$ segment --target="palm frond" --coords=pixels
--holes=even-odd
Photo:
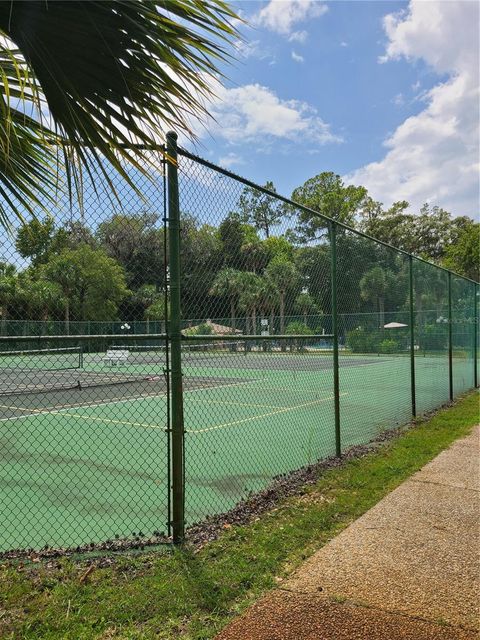
[[[204,98],[210,94],[209,77],[218,74],[217,63],[228,58],[227,45],[237,34],[231,22],[237,16],[222,0],[109,0],[40,1],[0,2],[0,34],[7,38],[0,46],[0,92],[2,116],[6,118],[0,130],[0,191],[7,205],[0,212],[0,221],[5,223],[8,207],[19,216],[45,201],[56,173],[52,161],[60,161],[51,142],[61,140],[64,146],[63,159],[70,193],[78,186],[78,167],[86,169],[92,177],[100,169],[107,179],[105,163],[113,166],[124,179],[131,183],[126,163],[145,173],[149,155],[137,147],[132,149],[132,142],[148,147],[163,129],[174,128],[191,133],[189,122],[191,117],[207,115]],[[46,104],[53,126],[38,119]],[[36,116],[21,115],[34,105]]]

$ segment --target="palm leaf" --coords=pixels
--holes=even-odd
[[[230,22],[237,16],[222,0],[175,0],[153,1],[111,0],[0,2],[0,32],[7,40],[0,44],[0,107],[4,122],[0,127],[0,189],[6,204],[0,211],[0,222],[6,223],[9,208],[20,216],[49,200],[56,174],[55,162],[65,165],[69,192],[78,191],[81,181],[80,168],[86,169],[93,181],[99,170],[108,181],[107,165],[112,165],[126,181],[133,184],[125,164],[130,164],[143,173],[147,172],[151,156],[139,147],[151,145],[161,131],[172,127],[192,134],[189,124],[191,117],[206,115],[204,99],[210,92],[208,77],[218,74],[217,63],[229,57],[225,47],[237,34]],[[53,122],[52,127],[40,122],[38,116],[46,106]],[[51,142],[63,143],[64,154],[59,155]],[[33,104],[36,110],[36,116],[22,116]]]

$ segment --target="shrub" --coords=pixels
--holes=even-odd
[[[386,339],[381,341],[379,345],[379,352],[383,354],[389,354],[394,353],[399,351],[400,344],[396,340],[390,339]]]
[[[347,333],[346,345],[355,353],[378,353],[379,349],[379,343],[380,341],[379,332],[374,330],[366,330],[362,328],[357,328]]]

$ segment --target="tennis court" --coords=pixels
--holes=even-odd
[[[149,536],[165,530],[168,517],[168,412],[163,352],[151,349],[132,351],[129,362],[115,367],[104,364],[104,354],[82,354],[81,367],[20,370],[0,383],[1,501],[6,506],[0,544],[3,551],[20,545],[23,536],[25,547],[74,546],[118,537]],[[235,350],[219,347],[187,352],[184,364],[184,392],[187,525],[232,507],[243,497],[264,487],[275,477],[335,453],[332,354]],[[340,394],[343,447],[368,440],[380,431],[408,421],[411,412],[409,392],[410,362],[407,356],[362,356],[342,354],[340,361]],[[445,402],[448,398],[448,381],[442,358],[418,358],[418,402],[430,400],[432,379],[443,394],[437,376],[445,376]],[[468,376],[470,363],[466,360],[463,365]]]

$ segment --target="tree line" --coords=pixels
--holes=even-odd
[[[259,318],[270,318],[270,327],[278,317],[276,331],[287,332],[286,317],[297,315],[296,333],[314,321],[318,330],[321,316],[330,314],[330,248],[327,224],[323,219],[258,190],[246,186],[234,207],[216,227],[186,212],[181,213],[182,317],[192,319],[225,318],[231,328],[256,333],[259,329]],[[0,261],[0,307],[3,328],[8,319],[63,320],[68,333],[70,320],[165,320],[166,255],[163,225],[158,215],[143,211],[138,213],[115,213],[92,229],[80,221],[58,226],[53,217],[32,220],[18,229],[15,243],[17,252],[30,263],[26,269],[18,270],[12,262]],[[371,199],[364,187],[345,185],[339,176],[325,171],[307,182],[292,193],[292,200],[383,241],[476,279],[479,267],[480,225],[466,216],[454,218],[443,209],[426,205],[414,216],[406,202],[396,202],[388,209]],[[339,226],[338,233],[338,312],[354,314],[376,311],[382,320],[386,309],[397,312],[408,308],[408,260],[401,254]],[[446,298],[445,273],[418,262],[416,281],[416,310],[440,307]],[[265,188],[274,193],[274,184],[266,183]]]

